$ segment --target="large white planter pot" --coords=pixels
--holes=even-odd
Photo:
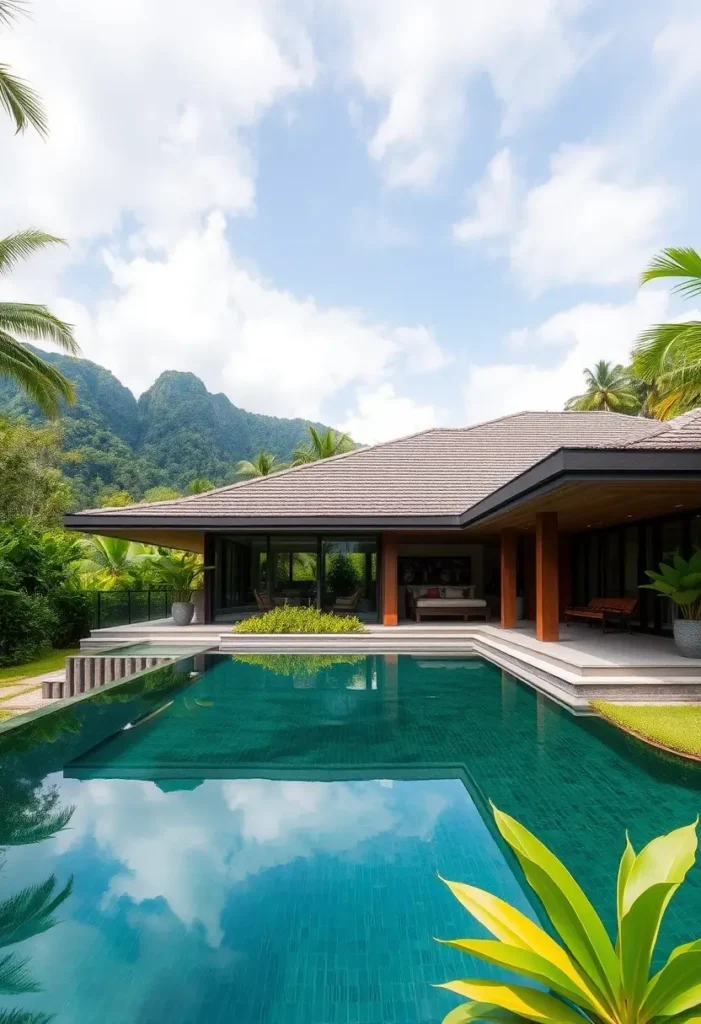
[[[701,620],[676,618],[673,624],[673,632],[676,646],[680,654],[685,657],[701,659]]]
[[[194,616],[192,620],[192,624],[203,624],[205,620],[204,617],[204,591],[200,590],[198,591],[194,591],[192,595],[192,601],[194,608]]]
[[[171,612],[175,626],[185,626],[189,625],[193,617],[194,611],[194,604],[191,602],[173,602]]]

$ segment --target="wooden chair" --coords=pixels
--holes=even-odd
[[[590,626],[596,623],[600,623],[602,627],[602,633],[606,631],[606,623],[627,627],[630,633],[630,619],[638,604],[637,598],[593,598],[586,607],[569,606],[565,611],[565,622],[569,626],[571,620],[589,621]]]
[[[354,614],[357,609],[362,593],[362,588],[359,588],[349,596],[337,596],[333,604],[330,609],[332,613],[340,615],[349,615]]]
[[[271,611],[275,606],[274,602],[271,599],[270,594],[266,591],[262,591],[254,590],[254,594],[257,606],[263,612]]]

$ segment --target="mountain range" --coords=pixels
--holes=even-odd
[[[326,425],[301,419],[286,419],[249,412],[236,406],[222,393],[211,394],[196,374],[167,370],[138,398],[107,369],[88,360],[32,349],[76,384],[76,405],[63,407],[61,418],[64,450],[71,453],[63,469],[72,481],[76,508],[98,503],[102,492],[112,489],[126,490],[138,500],[147,489],[161,484],[182,491],[193,478],[207,478],[217,485],[234,481],[237,461],[251,458],[261,451],[273,452],[280,461],[287,461],[299,440],[305,439],[310,425],[326,431]],[[0,379],[0,415],[23,416],[30,424],[45,423],[45,417],[12,381]]]

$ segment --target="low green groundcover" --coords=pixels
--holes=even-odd
[[[624,705],[594,700],[591,705],[603,716],[615,725],[632,731],[644,738],[684,754],[701,755],[701,705]]]
[[[289,606],[280,606],[264,614],[238,623],[233,628],[233,632],[240,633],[267,634],[337,634],[365,632],[365,628],[358,618],[353,616],[338,616],[312,608]]]

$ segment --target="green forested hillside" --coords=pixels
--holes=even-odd
[[[150,486],[167,485],[182,490],[194,477],[205,477],[218,484],[233,481],[235,462],[252,457],[261,450],[269,451],[285,462],[298,441],[305,437],[309,421],[277,418],[248,412],[233,405],[225,395],[209,393],[200,379],[191,373],[166,370],[138,400],[109,370],[89,361],[52,353],[39,352],[77,385],[77,404],[62,411],[63,443],[67,455],[64,471],[72,480],[76,508],[98,503],[101,492],[109,488],[127,489],[137,500]],[[0,415],[24,416],[29,423],[42,423],[44,418],[35,405],[23,397],[13,383],[0,378]]]

